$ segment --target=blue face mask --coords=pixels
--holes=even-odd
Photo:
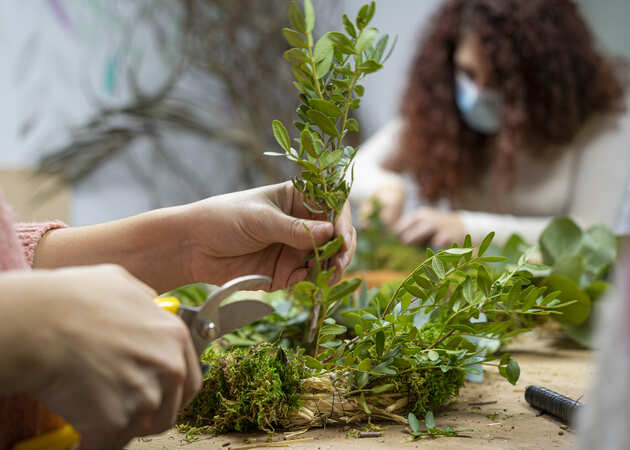
[[[456,103],[464,121],[470,128],[479,133],[488,135],[495,134],[500,130],[502,125],[501,114],[501,100],[499,94],[493,91],[480,88],[463,72],[457,72],[455,77],[456,97]]]

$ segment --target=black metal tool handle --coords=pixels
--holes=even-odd
[[[552,415],[558,418],[567,424],[573,424],[578,410],[583,404],[546,388],[534,385],[526,387],[525,396],[526,401],[533,407],[544,412]]]

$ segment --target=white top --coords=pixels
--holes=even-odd
[[[591,119],[570,144],[573,148],[554,160],[538,160],[526,155],[518,156],[515,185],[508,193],[496,188],[497,184],[492,176],[486,176],[479,187],[470,188],[453,204],[474,241],[478,242],[492,230],[496,233],[495,242],[505,242],[512,233],[519,233],[529,242],[535,242],[544,228],[554,216],[568,215],[583,227],[601,223],[613,228],[618,233],[628,233],[626,190],[630,173],[630,113],[617,117],[600,117]],[[417,186],[409,176],[384,170],[381,164],[396,150],[404,123],[401,119],[395,119],[380,130],[362,146],[356,158],[355,179],[350,198],[353,203],[361,203],[379,190],[394,185],[404,186],[406,197],[404,214],[428,202],[417,195]],[[630,112],[630,95],[626,102]]]

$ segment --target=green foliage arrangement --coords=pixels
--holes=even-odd
[[[492,365],[511,383],[516,383],[521,369],[508,353],[495,357],[473,344],[475,338],[494,338],[503,341],[528,329],[520,327],[524,317],[559,314],[558,310],[572,303],[558,300],[559,292],[546,293],[547,288],[533,285],[529,252],[502,270],[489,270],[488,264],[505,262],[505,257],[485,255],[494,236],[490,234],[476,250],[468,236],[462,245],[436,252],[428,250],[423,260],[405,279],[371,294],[364,287],[356,298],[360,280],[348,280],[333,286],[329,283],[333,270],[327,262],[343,244],[340,237],[314,250],[314,269],[311,279],[298,283],[291,292],[291,301],[308,311],[309,321],[303,347],[292,351],[280,350],[277,345],[263,345],[220,353],[210,349],[203,358],[211,365],[201,393],[182,416],[183,430],[227,431],[232,430],[288,428],[355,422],[375,418],[405,423],[419,415],[430,425],[434,410],[459,393],[466,373],[478,371],[479,364]],[[294,125],[299,133],[295,147],[284,124],[274,120],[273,133],[284,153],[272,153],[295,162],[302,172],[292,181],[312,213],[334,222],[345,203],[352,184],[352,163],[358,149],[343,144],[344,135],[359,128],[356,120],[349,116],[351,110],[358,108],[365,89],[358,82],[366,75],[380,69],[387,56],[388,36],[378,39],[378,30],[368,27],[375,10],[374,2],[361,8],[354,22],[343,15],[344,33],[328,32],[315,42],[313,38],[315,15],[311,0],[304,0],[303,11],[294,0],[288,8],[292,28],[282,30],[292,47],[284,56],[292,65],[301,102]],[[428,433],[449,435],[457,432],[430,427]]]
[[[525,268],[531,272],[535,284],[560,292],[559,299],[565,301],[571,300],[574,302],[559,310],[564,314],[553,317],[561,323],[569,337],[584,346],[591,346],[591,322],[593,306],[609,288],[608,277],[618,255],[618,240],[610,229],[602,225],[596,225],[584,230],[568,217],[557,217],[547,226],[539,238],[538,245],[545,267],[529,263]],[[516,263],[525,252],[530,251],[531,247],[521,236],[514,234],[497,253],[507,258],[505,262],[493,265],[495,270],[504,270],[511,265]]]
[[[505,271],[492,271],[487,264],[504,263],[505,257],[485,255],[492,239],[491,233],[476,250],[468,237],[461,248],[456,246],[436,253],[428,249],[425,261],[402,281],[385,286],[375,294],[360,303],[364,307],[347,309],[342,315],[342,323],[327,315],[318,334],[318,352],[311,357],[300,350],[279,353],[278,347],[266,345],[251,349],[233,349],[222,355],[210,350],[204,357],[211,367],[202,392],[182,417],[187,427],[201,427],[205,431],[289,428],[323,425],[327,423],[355,423],[372,418],[407,423],[409,412],[416,417],[425,417],[457,395],[467,373],[476,371],[479,364],[494,366],[510,383],[515,383],[520,375],[518,363],[507,354],[490,355],[475,345],[470,338],[494,338],[502,341],[528,330],[519,326],[525,318],[555,314],[573,302],[560,302],[560,292],[547,293],[545,288],[532,284],[531,264],[526,253]],[[311,300],[312,282],[303,282],[295,286],[293,293],[296,302]],[[343,297],[348,304],[354,294],[345,293]],[[483,313],[488,321],[476,321]],[[452,433],[436,428],[433,433]],[[367,295],[364,289],[358,296]]]

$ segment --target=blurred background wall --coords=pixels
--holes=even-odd
[[[224,5],[229,20],[249,20],[245,25],[217,32],[215,45],[204,48],[198,45],[191,50],[200,61],[218,61],[217,67],[197,64],[190,73],[172,75],[180,57],[181,37],[176,28],[186,19],[173,0],[35,0],[27,2],[0,2],[0,53],[3,63],[0,72],[0,170],[37,166],[43,155],[56,152],[56,158],[47,161],[49,170],[73,179],[69,221],[76,225],[99,222],[133,214],[155,207],[181,203],[290,176],[291,172],[262,160],[261,153],[274,145],[267,132],[274,117],[290,119],[295,93],[288,79],[288,65],[281,57],[283,43],[279,30],[284,20],[287,1],[207,0],[201,3]],[[387,33],[398,36],[398,45],[386,67],[366,80],[367,95],[360,111],[361,139],[366,139],[395,115],[409,64],[424,24],[442,0],[398,0],[378,2],[374,24]],[[580,6],[606,49],[630,58],[630,32],[626,22],[630,14],[629,0],[579,0]],[[354,15],[365,0],[314,0],[322,22],[337,24],[342,10]],[[202,27],[204,21],[219,20],[210,7],[190,27]],[[163,90],[171,101],[167,104],[142,102],[142,96],[157,97]],[[194,116],[192,123],[182,123],[179,112]],[[135,107],[131,115],[123,110],[131,104]],[[33,183],[17,189],[32,190]],[[264,40],[263,52],[255,46]],[[0,186],[9,179],[0,175]],[[250,12],[244,19],[240,15],[243,10]],[[224,18],[216,23],[229,25]]]

